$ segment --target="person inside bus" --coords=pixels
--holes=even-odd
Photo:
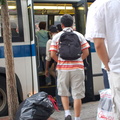
[[[20,35],[18,33],[18,31],[17,26],[15,22],[11,22],[10,25],[11,23],[11,32],[13,37],[16,36]]]
[[[50,51],[49,51],[52,39],[53,36],[57,34],[57,29],[55,25],[52,25],[52,27],[51,25],[49,29],[50,33],[51,39],[48,40],[46,44],[46,61],[45,74],[46,77],[50,77],[51,74],[56,80],[55,67],[55,63],[53,59],[52,59],[50,55]],[[54,82],[51,80],[50,82],[49,80],[50,84],[52,84],[53,86]],[[52,83],[53,82],[53,84]]]
[[[57,81],[56,80],[56,71],[55,73],[56,62],[51,58],[49,49],[50,49],[51,42],[53,37],[59,32],[60,28],[61,27],[58,28],[57,26],[53,25],[51,25],[49,29],[51,37],[52,38],[48,40],[46,46],[46,66],[45,73],[46,77],[49,77],[49,74],[53,76],[55,81],[55,83],[55,85]],[[56,97],[55,95],[58,106],[59,110],[63,110],[63,109],[60,96],[58,96],[58,95],[57,88],[55,94],[56,92]],[[50,83],[51,82],[52,85],[54,83],[51,79]]]
[[[40,30],[36,32],[37,38],[37,44],[39,47],[38,53],[39,51],[40,64],[39,71],[40,73],[44,71],[45,69],[45,64],[46,50],[46,44],[48,40],[50,37],[49,38],[49,33],[46,29],[46,22],[40,22],[39,24],[39,28]]]
[[[52,39],[58,32],[62,31],[62,29],[61,24],[56,24],[58,25],[51,25],[49,29],[50,33],[51,39],[48,40],[46,46],[46,65],[45,74],[47,78],[49,75],[49,71],[51,75],[55,78],[56,78],[55,69],[52,69],[55,68],[55,63],[56,64],[52,58],[51,59],[50,51],[49,51]],[[54,67],[51,69],[53,70],[49,70],[50,67]],[[54,64],[52,64],[53,62]]]
[[[59,32],[63,31],[62,30],[61,24],[57,24],[56,26],[58,31]]]
[[[85,78],[84,71],[84,67],[83,60],[88,56],[89,52],[88,48],[90,47],[89,45],[82,34],[78,33],[77,31],[73,31],[72,27],[73,25],[73,18],[71,15],[67,14],[65,14],[61,19],[61,24],[64,31],[68,32],[72,31],[73,32],[77,35],[78,35],[79,39],[81,43],[82,54],[81,57],[76,60],[66,60],[62,59],[59,55],[57,57],[57,55],[59,48],[58,44],[59,40],[60,37],[63,32],[63,31],[60,32],[53,37],[50,48],[51,53],[51,57],[57,62],[56,71],[57,69],[57,81],[58,95],[62,96],[61,97],[62,102],[65,112],[65,120],[72,120],[71,111],[70,113],[69,104],[69,95],[70,97],[72,92],[72,96],[74,100],[74,104],[75,120],[80,120],[81,105],[82,105],[81,99],[85,97],[85,87],[84,82]],[[69,88],[71,88],[71,93],[70,93]]]

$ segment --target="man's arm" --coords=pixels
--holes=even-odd
[[[47,61],[46,59],[46,63],[45,72],[45,76],[48,77],[49,75],[49,69],[50,61]]]
[[[109,70],[109,66],[108,65],[109,59],[108,55],[105,44],[104,39],[105,38],[94,38],[93,41],[94,39],[94,43],[96,51],[99,57],[105,66],[106,70],[110,71]]]
[[[45,76],[48,77],[49,75],[49,67],[51,59],[50,52],[49,51],[51,43],[51,40],[48,40],[46,46],[46,63],[45,72]]]
[[[58,57],[56,53],[56,51],[51,51],[51,57],[57,62],[58,61]]]

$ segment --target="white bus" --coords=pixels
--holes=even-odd
[[[47,24],[47,29],[48,29],[50,25],[56,24],[60,23],[60,19],[63,14],[71,14],[74,18],[74,25],[75,29],[83,34],[84,34],[85,30],[85,24],[87,9],[87,4],[86,0],[8,0],[10,19],[12,30],[12,41],[14,60],[15,66],[15,70],[17,85],[17,90],[18,94],[19,102],[21,102],[28,97],[40,91],[44,91],[54,96],[55,94],[56,85],[46,86],[45,81],[45,76],[43,71],[43,74],[38,74],[39,59],[39,55],[37,53],[36,38],[35,33],[36,29],[35,25],[36,25],[41,21],[45,21]],[[85,62],[86,70],[85,69],[86,77],[85,81],[86,89],[86,96],[84,100],[84,101],[88,101],[95,100],[95,95],[98,95],[98,91],[103,88],[102,78],[103,77],[98,75],[101,74],[100,62],[94,51],[90,56],[89,56]],[[4,46],[2,34],[3,32],[2,28],[1,15],[0,16],[0,116],[7,115],[8,109],[7,103],[6,86],[6,72],[5,67]]]

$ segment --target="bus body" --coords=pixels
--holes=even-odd
[[[17,84],[18,97],[20,102],[27,98],[28,97],[40,91],[45,91],[54,96],[55,94],[56,85],[49,86],[43,85],[42,84],[45,80],[45,74],[39,75],[38,72],[39,56],[37,52],[36,39],[36,35],[35,33],[37,29],[36,29],[35,25],[39,23],[41,21],[46,21],[47,25],[47,30],[50,26],[51,25],[60,23],[60,19],[63,14],[71,14],[74,18],[74,25],[75,29],[83,34],[84,34],[85,30],[85,24],[87,8],[87,5],[85,0],[56,0],[22,0],[12,0],[10,1],[8,0],[11,27],[14,32],[13,31],[12,34],[12,43],[14,59],[15,68],[15,72]],[[101,75],[100,66],[100,61],[96,55],[95,51],[93,49],[93,51],[90,56],[89,56],[85,62],[85,66],[86,70],[85,69],[86,77],[85,81],[86,83],[86,101],[94,100],[94,95],[98,95],[98,91],[103,88],[103,85],[101,76],[95,77],[98,75],[94,75],[100,73]],[[8,108],[7,104],[6,85],[6,74],[5,65],[4,48],[4,44],[2,34],[3,34],[2,27],[2,23],[0,18],[1,25],[0,23],[0,97],[0,116],[7,115],[8,110],[6,109]],[[15,33],[16,30],[17,33]],[[89,50],[92,51],[92,49]],[[100,80],[95,80],[98,79]]]

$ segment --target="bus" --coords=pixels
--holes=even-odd
[[[15,66],[15,71],[17,87],[18,96],[19,102],[21,102],[32,95],[41,91],[44,91],[51,95],[55,96],[56,85],[49,85],[51,86],[46,85],[45,80],[45,76],[44,72],[41,74],[39,74],[38,68],[40,60],[39,58],[38,49],[36,42],[37,41],[36,32],[38,30],[37,26],[40,21],[45,21],[47,24],[47,29],[46,27],[47,31],[51,25],[55,25],[59,23],[60,23],[60,19],[63,14],[70,14],[73,16],[74,20],[74,26],[76,30],[80,32],[84,35],[85,33],[85,27],[87,10],[89,6],[94,0],[86,1],[88,0],[7,0],[8,4],[12,34],[12,42],[13,54]],[[100,66],[100,61],[97,56],[94,49],[94,44],[89,42],[91,46],[90,50],[90,54],[84,62],[85,64],[85,75],[86,97],[82,100],[85,101],[90,101],[95,100],[95,95],[98,95],[98,90],[103,89],[102,74]],[[3,33],[2,29],[1,14],[0,17],[0,116],[3,116],[8,114],[7,96],[6,91],[6,72],[4,50],[4,45],[2,33]]]

